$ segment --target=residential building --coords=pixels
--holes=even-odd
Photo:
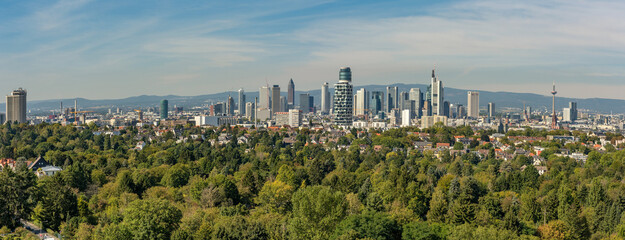
[[[351,84],[352,78],[351,69],[348,67],[341,67],[339,74],[339,80],[337,84],[335,84],[334,105],[333,114],[335,115],[334,120],[335,124],[342,126],[348,127],[352,126],[353,120],[353,87]]]

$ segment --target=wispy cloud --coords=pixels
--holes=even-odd
[[[86,16],[77,11],[92,0],[61,0],[51,6],[46,7],[36,12],[33,17],[41,30],[53,30],[64,26],[72,22],[75,22]]]

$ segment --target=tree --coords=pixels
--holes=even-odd
[[[127,229],[132,233],[134,239],[169,239],[172,232],[177,229],[182,217],[182,212],[171,204],[169,201],[161,199],[145,199],[131,202],[128,207],[124,210],[122,226]]]
[[[432,200],[430,202],[430,209],[428,213],[427,212],[427,217],[428,221],[435,222],[444,222],[446,218],[448,201],[447,203],[447,197],[443,191],[438,186],[437,188],[432,196]]]
[[[446,239],[448,230],[446,226],[442,224],[435,223],[421,222],[412,222],[403,226],[402,239],[411,240],[441,240]]]
[[[13,229],[16,227],[21,225],[20,220],[23,219],[28,219],[33,207],[34,203],[31,198],[35,190],[35,184],[36,178],[34,174],[24,166],[21,166],[15,173],[11,168],[7,167],[3,168],[0,172],[0,226],[5,226]]]
[[[333,231],[335,226],[344,218],[347,207],[347,203],[343,193],[332,191],[329,187],[323,186],[312,186],[310,187],[300,188],[293,196],[292,200],[293,204],[293,217],[289,225],[289,229],[294,239],[328,239]]]
[[[190,172],[188,168],[184,165],[180,164],[176,164],[168,169],[161,181],[161,184],[172,187],[180,187],[186,185],[190,176]]]
[[[399,226],[394,220],[390,219],[383,213],[369,211],[361,214],[349,216],[338,225],[332,237],[334,239],[344,239],[341,237],[349,236],[353,239],[354,238],[361,239],[365,238],[374,239],[386,239],[390,240],[395,239],[401,239],[401,231]]]
[[[258,197],[255,199],[256,203],[262,206],[266,206],[273,211],[275,211],[283,214],[291,209],[291,197],[294,191],[293,187],[279,180],[275,180],[275,181],[265,184],[262,189],[259,193]]]
[[[78,216],[78,201],[76,196],[69,186],[64,185],[59,176],[52,177],[43,178],[39,183],[40,195],[37,205],[34,210],[34,218],[43,225],[44,229],[49,228],[54,230],[58,230],[61,223],[68,220],[74,216]]]
[[[256,240],[269,239],[267,232],[259,222],[252,221],[240,216],[235,216],[231,217],[227,217],[218,219],[215,224],[214,229],[212,234],[214,239],[233,240]]]

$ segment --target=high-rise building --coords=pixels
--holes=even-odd
[[[355,115],[364,115],[368,113],[369,109],[369,93],[366,89],[362,88],[361,89],[357,91],[356,95],[355,106]]]
[[[432,70],[432,74],[431,83],[429,90],[429,94],[432,115],[442,115],[443,111],[444,94],[444,90],[442,81],[438,80],[435,74],[435,70]]]
[[[309,96],[309,102],[308,100],[309,106],[309,112],[313,113],[315,112],[314,101],[314,96],[310,95]]]
[[[321,91],[321,113],[324,114],[328,114],[330,110],[330,103],[331,105],[330,94],[328,84],[326,81],[322,86]]]
[[[381,112],[384,111],[384,93],[380,91],[374,91],[370,93],[371,96],[369,105],[370,107],[370,111],[372,115],[377,115]]]
[[[270,107],[270,91],[268,86],[262,86],[259,90],[259,97],[258,104],[258,108],[263,109],[269,109]]]
[[[421,109],[423,108],[423,99],[421,91],[419,88],[411,88],[409,94],[409,98],[410,100],[415,102],[415,108],[411,110],[413,110],[414,117],[420,117],[421,113]]]
[[[293,79],[290,79],[290,80],[287,87],[287,102],[288,108],[287,108],[284,110],[289,109],[293,106],[294,106],[295,96],[294,97],[295,91],[294,87],[295,88],[294,84]]]
[[[246,99],[245,94],[243,89],[242,88],[238,90],[238,102],[237,106],[239,111],[239,115],[241,116],[245,116],[246,114],[246,110],[247,110],[245,105],[246,103]]]
[[[271,111],[274,112],[282,112],[282,111],[280,103],[280,89],[279,85],[273,85],[273,86],[271,89]]]
[[[0,124],[5,123],[6,121],[6,117],[5,113],[0,113]]]
[[[303,93],[305,94],[300,94],[300,110],[301,110],[303,114],[309,113],[310,111],[310,104],[311,106],[310,99],[310,94],[308,93]]]
[[[245,113],[246,118],[250,119],[251,120],[255,119],[255,115],[254,107],[255,109],[254,102],[247,102],[245,105]]]
[[[334,121],[337,125],[342,126],[351,126],[353,122],[353,87],[351,84],[352,76],[350,67],[341,67],[339,74],[339,80],[337,84],[335,84],[334,104],[333,113],[335,116]]]
[[[445,116],[449,118],[450,116],[450,103],[448,101],[444,101],[443,104],[443,116]]]
[[[467,105],[468,109],[467,111],[468,117],[473,118],[478,118],[479,116],[479,92],[473,91],[468,91],[467,96]]]
[[[385,111],[388,112],[395,108],[400,108],[399,103],[399,98],[398,87],[393,87],[387,86],[386,89],[387,96],[386,99],[386,107]]]
[[[21,88],[12,91],[12,93],[6,97],[6,121],[11,122],[26,123],[27,105],[27,92]]]
[[[161,101],[160,110],[160,116],[161,120],[164,120],[168,118],[168,99],[167,101],[166,99]]]
[[[231,116],[234,115],[234,111],[235,107],[234,104],[234,99],[230,96],[229,95],[226,104],[226,114]]]
[[[488,117],[491,118],[495,115],[495,103],[491,102],[489,102],[488,105]]]
[[[577,103],[575,102],[569,102],[569,106],[571,113],[571,117],[570,122],[573,122],[577,120],[578,112],[577,107]]]
[[[280,106],[281,110],[284,110],[282,111],[287,112],[289,108],[289,106],[287,102],[287,98],[284,96],[280,96]]]
[[[292,127],[299,127],[301,124],[302,126],[302,115],[301,110],[297,109],[292,109],[288,111],[288,124]]]

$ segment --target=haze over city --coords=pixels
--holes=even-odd
[[[347,65],[353,69],[353,85],[407,83],[429,84],[429,70],[435,65],[440,78],[450,87],[492,91],[526,92],[548,95],[552,81],[558,82],[559,96],[577,98],[607,98],[624,99],[625,81],[625,18],[622,13],[625,3],[617,1],[438,1],[434,3],[409,1],[262,1],[226,2],[76,1],[15,1],[2,3],[0,17],[0,91],[7,93],[21,86],[29,91],[29,100],[83,97],[91,99],[120,98],[139,95],[196,95],[236,90],[241,87],[253,92],[266,83],[285,85],[290,77],[296,81],[300,90],[317,89],[324,82],[336,82],[336,69]]]

